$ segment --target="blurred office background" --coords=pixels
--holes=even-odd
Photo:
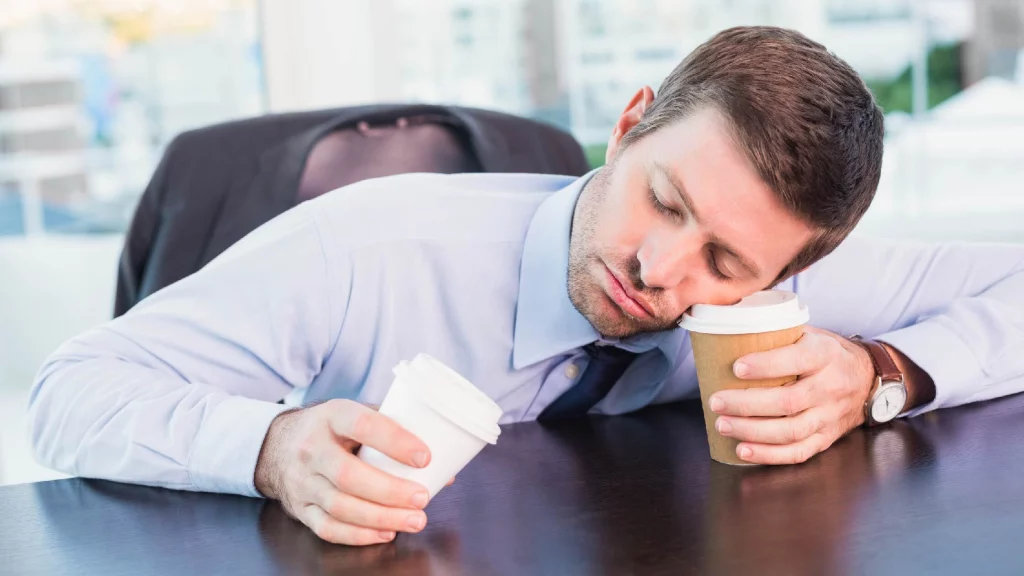
[[[33,463],[24,427],[26,398],[36,368],[61,341],[110,317],[121,237],[137,200],[165,146],[178,133],[198,126],[270,112],[325,108],[376,102],[440,102],[487,108],[540,119],[569,130],[585,147],[593,165],[601,164],[612,124],[631,95],[645,83],[655,87],[690,50],[721,29],[740,24],[769,24],[799,29],[850,62],[867,80],[887,113],[887,140],[883,179],[877,200],[858,233],[926,239],[1024,241],[1024,0],[31,0],[0,0],[0,485],[59,477]]]

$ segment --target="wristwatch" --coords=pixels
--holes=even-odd
[[[897,366],[886,348],[879,342],[862,338],[858,336],[854,336],[849,339],[859,345],[868,352],[875,370],[875,381],[864,407],[865,422],[866,426],[873,426],[889,422],[902,413],[906,406],[908,395],[904,375]]]

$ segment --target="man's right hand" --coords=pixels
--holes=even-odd
[[[394,538],[397,531],[418,532],[426,525],[426,515],[422,510],[428,502],[428,492],[422,485],[387,474],[363,462],[355,455],[359,447],[365,444],[402,463],[419,468],[429,464],[430,452],[424,443],[392,420],[368,407],[349,400],[333,400],[304,409],[280,414],[271,423],[257,462],[254,478],[256,488],[266,497],[279,500],[286,512],[312,529],[320,538],[334,543],[364,545],[388,542]]]

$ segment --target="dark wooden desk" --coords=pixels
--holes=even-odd
[[[0,574],[193,574],[304,574],[308,573],[516,575],[620,574],[1024,574],[1024,394],[1000,401],[943,411],[881,429],[856,432],[805,465],[776,468],[732,468],[709,461],[699,406],[688,404],[651,409],[633,416],[591,419],[545,427],[534,423],[506,427],[497,446],[487,449],[427,509],[431,522],[421,535],[401,535],[391,544],[359,549],[325,544],[284,514],[276,503],[234,496],[195,494],[77,479],[0,488]]]

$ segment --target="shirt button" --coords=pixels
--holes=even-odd
[[[580,371],[579,367],[575,364],[570,363],[564,370],[564,373],[567,379],[574,380],[578,376]]]

